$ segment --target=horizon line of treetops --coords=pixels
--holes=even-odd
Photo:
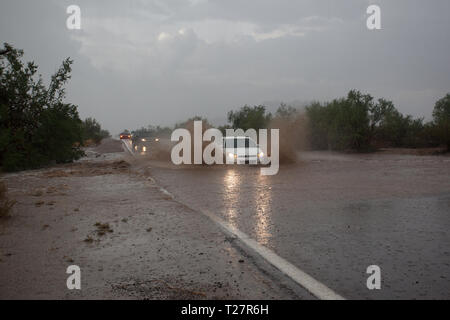
[[[227,114],[228,124],[219,127],[223,132],[226,128],[259,129],[280,127],[281,143],[286,136],[307,140],[308,149],[318,150],[359,151],[370,151],[380,147],[430,147],[445,146],[450,152],[450,93],[436,101],[433,111],[433,119],[425,123],[424,119],[401,114],[395,107],[392,101],[381,98],[376,100],[369,94],[364,94],[356,90],[351,90],[346,97],[338,98],[328,102],[312,102],[301,111],[283,103],[273,115],[263,106],[244,106]],[[83,147],[89,142],[99,143],[103,138],[110,136],[109,132],[102,129],[100,123],[91,117],[81,121],[78,112],[78,106],[65,101],[65,86],[70,78],[72,60],[68,57],[52,77],[49,85],[45,86],[41,75],[37,75],[37,65],[33,62],[23,63],[23,52],[6,43],[0,51],[0,171],[14,171],[40,167],[55,163],[72,162],[84,155]],[[147,126],[133,131],[135,135],[146,134],[169,134],[173,128],[156,126]],[[182,127],[194,120],[201,120],[207,123],[207,119],[197,116],[177,124],[175,128]],[[290,144],[298,148],[301,144]]]

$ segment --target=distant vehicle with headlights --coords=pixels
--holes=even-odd
[[[120,138],[121,140],[126,139],[132,139],[132,135],[129,132],[125,131],[121,133],[120,134]]]
[[[246,164],[266,164],[267,160],[266,156],[263,151],[259,146],[252,138],[245,136],[228,136],[223,138],[222,149],[224,157],[224,163],[231,164],[229,163]]]
[[[132,143],[132,148],[134,152],[141,153],[147,153],[151,151],[152,149],[156,149],[160,141],[160,137],[149,136],[139,135],[135,135],[137,136],[133,136]]]

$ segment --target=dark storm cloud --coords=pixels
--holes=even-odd
[[[434,101],[450,90],[450,65],[448,55],[450,44],[448,40],[450,3],[446,0],[427,1],[376,1],[382,10],[382,31],[368,31],[365,25],[365,10],[372,1],[351,0],[339,1],[325,0],[307,1],[265,0],[239,1],[235,0],[95,1],[76,1],[82,12],[82,30],[70,31],[65,28],[66,8],[73,1],[3,1],[0,5],[0,39],[25,50],[28,59],[37,61],[44,76],[53,72],[65,57],[70,56],[75,60],[72,79],[68,89],[68,100],[79,105],[82,117],[94,116],[113,132],[148,124],[170,124],[196,114],[223,120],[228,110],[247,104],[257,104],[269,101],[296,101],[323,100],[344,95],[352,87],[394,100],[401,112],[430,117]]]

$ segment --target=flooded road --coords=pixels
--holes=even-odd
[[[313,152],[302,154],[300,163],[294,165],[282,166],[276,176],[261,176],[258,167],[240,166],[216,166],[166,167],[151,163],[151,175],[178,199],[194,209],[209,210],[298,267],[346,298],[379,299],[450,298],[450,158],[442,156],[416,156],[387,154],[351,155]],[[369,265],[378,265],[381,269],[382,285],[381,290],[368,290],[366,284],[367,277],[366,270]]]

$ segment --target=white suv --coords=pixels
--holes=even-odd
[[[224,163],[231,164],[231,163],[244,164],[252,164],[265,163],[266,159],[263,151],[255,141],[249,137],[245,136],[228,136],[223,138],[223,142],[222,149],[224,156]]]

